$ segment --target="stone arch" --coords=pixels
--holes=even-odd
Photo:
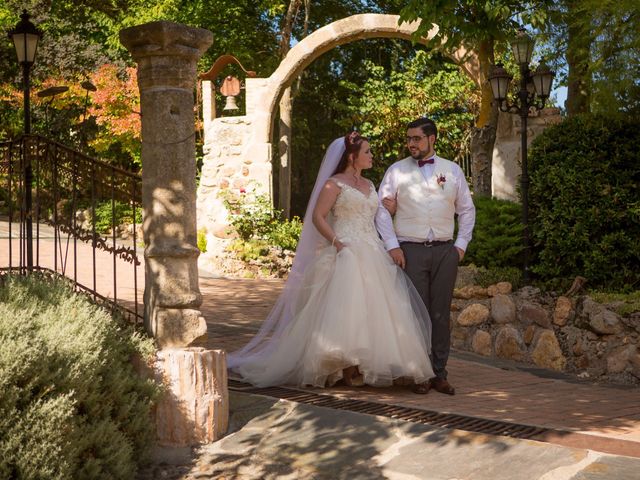
[[[359,14],[336,21],[317,30],[302,40],[291,49],[276,70],[269,78],[260,101],[256,106],[256,120],[264,119],[263,129],[256,131],[258,141],[270,142],[274,119],[280,97],[285,89],[315,60],[328,51],[341,45],[364,39],[375,38],[395,38],[411,40],[420,22],[403,23],[399,24],[399,15],[377,14]],[[439,27],[433,24],[426,37],[421,38],[420,43],[426,43],[432,40],[438,33]]]
[[[399,15],[375,14],[359,14],[336,21],[315,31],[292,48],[272,75],[267,78],[246,78],[246,116],[216,118],[212,113],[213,97],[210,82],[203,84],[203,113],[205,129],[205,153],[200,186],[198,190],[198,224],[207,230],[208,245],[224,245],[226,241],[227,212],[218,194],[225,190],[240,191],[251,182],[258,186],[257,190],[270,196],[273,202],[272,181],[272,153],[271,136],[279,100],[285,90],[307,66],[323,54],[338,46],[360,40],[372,38],[393,38],[411,40],[418,26],[419,22],[399,23]],[[479,78],[479,64],[475,53],[461,46],[447,53],[473,78]],[[438,35],[439,27],[432,23],[432,28],[418,42],[424,44],[431,42]],[[215,257],[222,247],[213,247],[207,256]]]

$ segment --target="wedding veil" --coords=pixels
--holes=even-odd
[[[277,345],[282,334],[293,318],[293,311],[296,299],[300,290],[303,276],[306,268],[316,256],[319,249],[329,245],[327,241],[318,231],[313,224],[312,217],[319,194],[328,179],[334,172],[345,150],[345,138],[341,137],[334,140],[328,148],[321,164],[307,207],[303,222],[303,227],[300,239],[298,243],[292,267],[282,292],[271,311],[263,323],[259,331],[246,346],[228,355],[228,367],[233,370],[248,361],[255,361],[266,357]]]

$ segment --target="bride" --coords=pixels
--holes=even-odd
[[[347,385],[389,386],[399,377],[421,386],[434,376],[429,358],[431,326],[428,314],[420,297],[407,277],[386,252],[374,226],[374,218],[378,208],[382,208],[372,182],[361,176],[361,171],[372,167],[372,156],[368,140],[355,132],[332,141],[322,162],[304,219],[303,228],[292,269],[281,295],[256,336],[242,349],[229,355],[229,368],[250,383],[259,386],[287,384],[322,387],[334,385],[339,379]]]

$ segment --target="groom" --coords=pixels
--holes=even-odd
[[[457,164],[436,155],[434,148],[437,137],[437,127],[431,119],[421,118],[408,124],[406,141],[411,156],[397,162],[389,167],[379,188],[379,195],[385,208],[379,208],[376,217],[376,225],[388,251],[395,263],[405,270],[424,302],[432,321],[432,366],[436,376],[425,383],[413,386],[414,393],[426,394],[431,389],[454,396],[455,390],[448,381],[446,366],[450,349],[450,309],[459,261],[463,258],[468,244],[471,239],[475,220],[475,209],[463,171]],[[456,214],[458,218],[458,233],[454,243],[454,220]]]

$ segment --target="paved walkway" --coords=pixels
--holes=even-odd
[[[454,351],[449,364],[450,380],[457,390],[457,394],[452,397],[433,392],[423,396],[416,395],[403,388],[351,388],[341,387],[324,390],[323,393],[457,414],[545,427],[568,433],[550,434],[547,441],[566,446],[591,449],[617,454],[640,457],[640,389],[608,385],[600,385],[551,372]],[[209,347],[230,350],[238,349],[251,338],[270,309],[281,289],[283,282],[278,280],[224,279],[202,272],[200,287],[204,300],[201,308],[209,325]],[[114,296],[113,259],[109,254],[98,251],[96,255],[96,279],[99,292],[106,296]],[[118,259],[116,263],[116,290],[118,299],[134,305],[133,265]],[[90,287],[93,272],[91,247],[80,242],[76,246],[82,262],[78,264],[78,277]],[[8,238],[5,224],[0,223],[0,266],[8,265]],[[43,229],[44,234],[40,244],[41,265],[44,259],[51,259],[53,242]],[[140,265],[136,270],[138,281],[138,303],[142,298],[144,266]],[[14,265],[17,258],[17,242],[14,241]],[[72,264],[67,264],[67,272],[73,272]]]
[[[357,413],[307,405],[231,391],[230,431],[222,440],[199,448],[189,460],[177,466],[156,464],[144,470],[138,480],[232,480],[533,480],[637,480],[640,469],[640,459],[600,453],[592,450],[566,447],[548,443],[466,432]]]
[[[443,395],[433,391],[426,395],[416,395],[404,388],[357,388],[337,387],[320,391],[343,397],[374,401],[436,411],[545,427],[556,430],[574,432],[573,436],[550,434],[546,440],[559,444],[574,447],[599,449],[607,452],[640,457],[640,392],[639,388],[596,384],[546,370],[529,368],[512,362],[489,359],[468,353],[453,351],[449,364],[449,379],[456,388],[456,396]],[[201,289],[205,299],[202,309],[209,323],[210,347],[232,351],[244,345],[253,335],[280,292],[282,282],[278,280],[202,279]]]

